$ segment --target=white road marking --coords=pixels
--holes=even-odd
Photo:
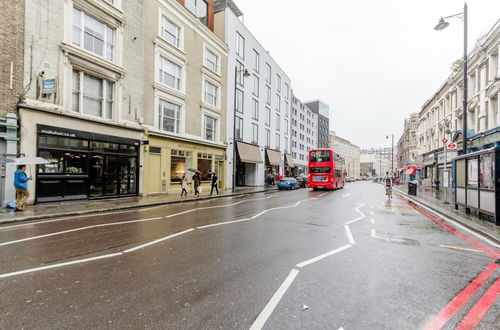
[[[36,236],[34,236],[22,239],[0,243],[0,246],[4,246],[22,242],[43,238],[64,234],[79,231],[86,230],[94,228],[112,226],[133,223],[150,221],[159,220],[163,217],[157,217],[153,218],[134,220],[127,221],[108,223],[95,225],[76,228],[52,233]]]
[[[190,228],[190,229],[183,231],[164,237],[147,243],[128,249],[122,252],[127,253],[133,252],[135,251],[161,242],[167,240],[184,234],[190,232],[194,230],[194,228]]]
[[[370,232],[372,237],[377,238],[375,229],[373,227]]]
[[[18,271],[9,273],[1,274],[0,273],[0,278],[4,278],[23,274],[29,273],[55,268],[82,263],[113,257],[122,255],[124,253],[120,252],[117,252],[119,253],[114,253],[95,257],[77,260],[62,263],[50,265],[34,268]]]
[[[370,219],[371,224],[375,224],[375,219],[373,218]]]
[[[328,194],[328,192],[324,192],[326,193],[323,193],[317,196],[317,197],[321,197],[327,194]]]
[[[371,213],[369,214],[374,215],[374,212],[372,211],[369,212]]]
[[[364,206],[365,206],[365,204],[361,204],[356,207],[355,208],[355,209],[360,215],[361,216],[355,219],[347,222],[344,224],[348,225],[358,221],[366,217],[366,215],[358,209],[360,208]]]
[[[321,260],[325,258],[333,255],[351,247],[353,246],[350,244],[348,244],[341,247],[331,251],[318,256],[305,261],[298,264],[296,266],[300,268],[311,264]]]
[[[345,328],[341,327],[337,330],[345,330],[343,329]]]
[[[346,197],[350,196],[350,193],[346,193],[342,195],[342,197]]]
[[[344,225],[348,238],[350,244],[354,245],[355,243],[352,233],[348,225]]]
[[[211,227],[220,226],[222,225],[234,223],[248,221],[253,219],[251,218],[243,218],[245,219],[240,219],[236,220],[228,221],[217,223],[207,225],[196,227],[196,229],[202,229]]]
[[[292,269],[282,284],[274,294],[252,325],[251,324],[250,330],[257,330],[263,327],[275,308],[278,304],[298,274],[300,270]]]

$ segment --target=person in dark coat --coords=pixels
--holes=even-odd
[[[200,194],[198,189],[201,184],[201,178],[199,173],[195,173],[193,177],[194,191],[194,196],[199,196]]]
[[[216,191],[217,195],[219,194],[218,187],[218,178],[216,173],[214,173],[211,178],[211,190],[210,195],[212,195],[214,188]]]

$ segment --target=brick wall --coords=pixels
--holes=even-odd
[[[13,1],[0,1],[0,116],[4,116],[10,112],[15,112],[18,100],[23,87],[23,60],[24,26],[24,0],[15,0]],[[11,62],[12,64],[12,74],[11,71]]]

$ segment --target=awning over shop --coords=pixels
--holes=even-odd
[[[405,174],[408,175],[415,175],[417,168],[416,166],[409,166],[411,167],[407,167]]]
[[[266,149],[267,155],[269,162],[270,165],[275,166],[279,166],[281,161],[281,155],[279,151],[269,150],[271,149]]]
[[[241,162],[250,163],[263,163],[260,152],[259,148],[260,147],[249,144],[241,142],[237,142],[237,147],[239,156],[241,160]]]
[[[294,167],[294,164],[293,159],[291,154],[286,153],[285,156],[285,160],[288,166],[290,167]]]

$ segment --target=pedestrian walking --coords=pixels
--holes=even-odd
[[[193,176],[194,191],[194,195],[197,196],[201,195],[198,189],[201,184],[201,180],[200,175],[199,173],[195,173]]]
[[[436,191],[439,190],[440,181],[438,177],[436,177],[434,181]]]
[[[15,212],[24,211],[24,207],[26,202],[30,195],[28,189],[28,181],[33,178],[26,175],[26,165],[20,165],[16,171],[14,177],[14,185],[16,192],[16,205]]]
[[[181,197],[185,196],[186,198],[188,194],[187,192],[188,184],[187,178],[185,174],[183,174],[181,184],[182,189],[181,193]]]
[[[211,181],[211,190],[210,195],[212,195],[214,188],[216,191],[217,195],[219,194],[218,187],[218,178],[216,173],[215,172],[212,176]]]

